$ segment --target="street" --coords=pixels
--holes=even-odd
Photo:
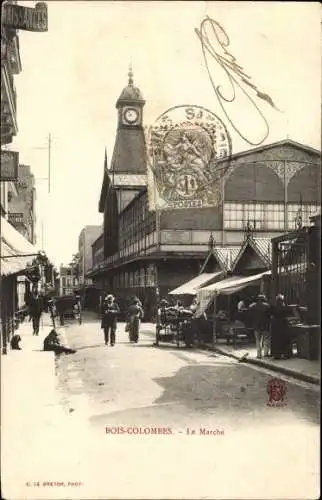
[[[92,315],[87,315],[82,325],[72,323],[66,324],[66,335],[70,347],[77,349],[76,355],[62,356],[57,360],[57,387],[60,405],[75,424],[78,444],[82,451],[82,479],[84,490],[103,498],[129,497],[170,498],[175,496],[221,498],[249,497],[250,480],[254,497],[270,498],[275,497],[304,498],[315,497],[318,493],[319,389],[304,383],[284,378],[287,387],[285,407],[268,407],[267,383],[274,375],[265,370],[247,365],[213,353],[191,350],[169,345],[153,346],[154,338],[150,325],[142,324],[139,344],[129,344],[122,322],[118,327],[115,347],[105,346],[99,320]]]

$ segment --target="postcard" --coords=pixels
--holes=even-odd
[[[0,276],[1,374],[1,494],[6,500],[121,499],[314,499],[320,496],[320,373],[321,81],[320,4],[312,2],[156,1],[5,1],[1,8],[1,227]]]

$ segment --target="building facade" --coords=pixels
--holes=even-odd
[[[73,294],[78,285],[78,280],[73,267],[71,266],[67,266],[61,265],[59,269],[59,295],[68,295]]]
[[[104,214],[104,236],[96,242],[93,248],[93,267],[89,275],[98,286],[117,295],[120,301],[136,294],[144,303],[146,312],[153,311],[157,300],[179,285],[197,275],[207,255],[209,238],[212,233],[216,247],[228,248],[235,246],[240,247],[244,240],[246,227],[251,226],[256,237],[269,240],[295,226],[300,212],[303,222],[320,209],[320,152],[290,140],[286,140],[233,155],[230,159],[219,160],[219,168],[225,169],[221,184],[222,202],[219,207],[176,209],[149,211],[146,171],[146,150],[143,126],[143,109],[145,103],[141,91],[133,85],[133,77],[130,72],[128,85],[122,92],[116,104],[118,115],[118,127],[110,170],[105,159],[104,176],[98,210]],[[100,259],[104,250],[104,262]]]
[[[79,285],[88,285],[93,282],[88,278],[86,276],[88,272],[92,267],[92,245],[95,240],[102,234],[102,226],[90,225],[84,227],[79,235],[78,246],[79,261],[78,262]]]
[[[17,115],[17,95],[14,80],[14,76],[20,73],[22,69],[20,57],[19,38],[17,30],[6,25],[2,21],[1,26],[1,145],[5,145],[10,144],[18,132]],[[15,2],[5,2],[8,3],[17,3]]]
[[[35,206],[36,198],[35,179],[28,165],[19,165],[17,187],[17,196],[9,196],[8,210],[9,208],[8,220],[30,243],[35,244],[36,242],[36,223]]]
[[[1,170],[0,193],[1,216],[8,218],[8,212],[9,198],[17,195],[17,189],[15,185],[15,175],[11,176],[13,180],[6,180],[4,163],[10,164],[10,158],[7,154],[4,148],[12,143],[14,136],[18,134],[17,111],[17,95],[14,81],[14,77],[22,71],[18,31],[7,26],[1,23]]]

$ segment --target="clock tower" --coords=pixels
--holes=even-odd
[[[116,108],[118,111],[118,121],[116,137],[112,159],[110,174],[111,186],[116,194],[119,214],[147,184],[146,159],[146,148],[144,131],[143,126],[143,109],[145,101],[139,88],[134,85],[132,68],[130,68],[128,75],[128,84],[122,91],[116,103]]]
[[[134,85],[132,68],[130,67],[128,75],[128,85],[122,90],[121,94],[116,103],[116,107],[118,110],[118,127],[121,128],[135,127],[135,129],[142,129],[143,123],[143,108],[145,104],[145,101],[139,88],[135,87]]]

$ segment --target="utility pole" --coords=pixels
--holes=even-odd
[[[42,251],[44,247],[44,223],[42,218],[41,227],[41,241]]]
[[[51,133],[49,133],[48,138],[48,193],[50,193],[51,185],[51,141],[52,143]]]
[[[48,193],[50,193],[51,189],[51,155],[52,137],[50,132],[48,135],[47,141],[47,145],[46,146],[36,147],[32,147],[31,150],[47,150],[48,156],[48,172],[47,177],[43,177],[35,178],[35,180],[39,181],[43,181],[47,180],[48,184]]]

